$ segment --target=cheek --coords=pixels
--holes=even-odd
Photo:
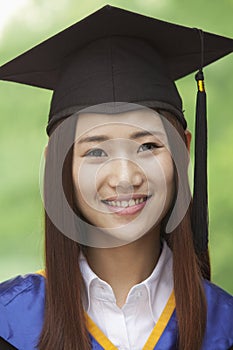
[[[172,157],[168,151],[166,151],[158,155],[144,166],[145,171],[149,177],[151,179],[151,175],[157,183],[163,183],[168,185],[172,183],[173,183],[174,177],[174,169]]]
[[[161,155],[161,157],[158,157],[158,166],[157,177],[155,177],[155,180],[160,187],[161,191],[168,194],[167,195],[169,198],[173,196],[175,188],[174,171],[174,167],[172,158],[169,152],[164,153],[166,154]]]
[[[167,184],[170,185],[174,185],[174,165],[171,157],[168,157],[168,158],[165,163],[164,166],[164,171],[166,179]]]
[[[76,204],[82,206],[83,206],[87,205],[92,206],[94,201],[95,201],[97,190],[96,192],[97,171],[88,165],[83,162],[77,161],[75,161],[73,165],[72,174],[74,184],[75,194],[77,202]]]
[[[171,157],[170,154],[169,155],[165,160],[163,166],[164,173],[166,186],[167,196],[166,201],[168,206],[170,205],[174,196],[175,192],[175,182],[174,169],[174,165]]]

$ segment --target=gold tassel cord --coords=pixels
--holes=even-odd
[[[205,92],[204,80],[199,80],[197,81],[198,91],[203,92]]]

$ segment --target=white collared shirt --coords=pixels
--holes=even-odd
[[[86,293],[84,303],[84,307],[87,313],[95,323],[115,346],[120,350],[141,350],[158,320],[173,290],[172,252],[164,241],[162,252],[155,268],[152,273],[147,279],[131,288],[129,292],[125,303],[121,309],[117,306],[115,297],[111,286],[106,282],[100,279],[90,268],[83,254],[80,254],[80,268],[85,281]]]

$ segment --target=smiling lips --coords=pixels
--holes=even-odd
[[[145,205],[147,201],[151,196],[141,195],[132,195],[134,196],[129,196],[125,197],[121,196],[120,197],[110,198],[107,200],[102,200],[103,203],[107,206],[110,211],[114,212],[119,215],[130,215],[134,214],[142,209]]]

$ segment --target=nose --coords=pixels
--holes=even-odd
[[[140,187],[143,183],[145,180],[145,175],[140,167],[132,161],[124,159],[117,159],[119,160],[114,160],[111,165],[111,168],[108,177],[108,183],[110,187],[113,187],[117,189],[117,191],[122,192],[126,192],[124,191],[130,192],[136,187]]]

